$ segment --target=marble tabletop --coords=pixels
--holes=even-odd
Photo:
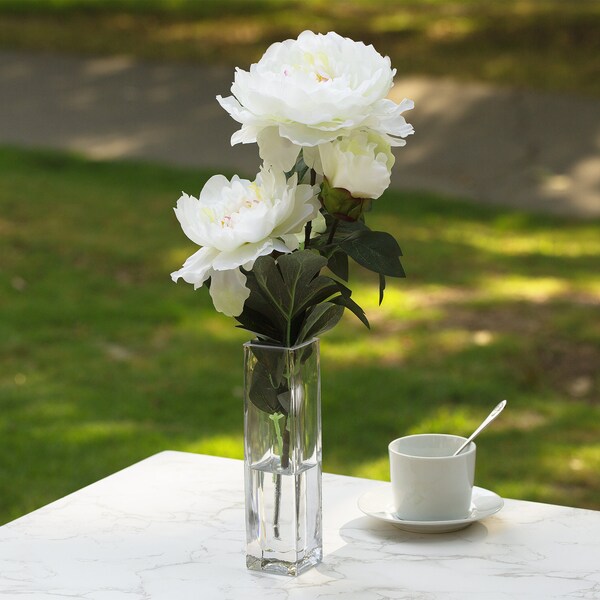
[[[410,534],[365,516],[357,509],[357,498],[366,491],[390,484],[376,481],[326,474],[323,483],[324,531],[324,563],[295,579],[247,571],[245,566],[242,461],[172,451],[160,453],[0,528],[0,597],[21,600],[253,600],[339,599],[384,600],[552,599],[557,598],[600,599],[600,512],[507,499],[501,512],[458,532],[443,534]]]

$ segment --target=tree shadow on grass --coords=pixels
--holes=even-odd
[[[3,188],[0,248],[6,261],[0,276],[1,295],[0,430],[3,451],[0,455],[0,521],[15,517],[165,448],[242,457],[242,341],[248,338],[215,312],[206,291],[170,283],[169,276],[195,248],[187,246],[171,211],[179,189],[199,189],[207,175],[138,165],[97,165],[70,158],[32,160],[30,152],[3,151],[0,155]],[[418,248],[406,261],[419,276],[392,283],[382,309],[376,309],[377,283],[356,272],[357,289],[373,299],[367,309],[375,327],[370,335],[349,317],[323,340],[323,410],[325,470],[384,478],[386,444],[407,431],[440,430],[468,433],[487,413],[496,398],[508,397],[515,427],[489,435],[482,446],[483,484],[567,505],[571,486],[578,505],[594,506],[598,483],[590,473],[597,463],[592,436],[598,429],[598,377],[592,369],[600,336],[594,328],[594,304],[576,303],[579,282],[596,277],[589,261],[595,226],[475,208],[421,196],[418,203],[407,203],[408,195],[390,194],[373,217],[388,222],[399,240]],[[490,291],[491,274],[502,281],[496,265],[523,278],[524,286],[544,271],[567,282],[559,301],[551,295],[542,303]],[[488,248],[479,240],[501,238],[555,240],[555,251],[530,251],[543,266],[522,264],[518,255],[504,256],[501,243]],[[519,433],[524,422],[544,421],[531,438]],[[557,439],[566,451],[551,468]],[[414,311],[403,311],[402,302],[415,302]],[[421,309],[426,299],[435,311]],[[588,359],[580,352],[590,347]]]

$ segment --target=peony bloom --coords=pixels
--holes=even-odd
[[[355,198],[364,198],[375,199],[380,197],[390,184],[391,170],[395,160],[389,144],[383,137],[376,134],[361,131],[357,131],[348,136],[319,146],[320,161],[322,172],[332,187],[345,189]]]
[[[299,245],[296,235],[301,232],[305,224],[317,216],[319,204],[311,185],[298,185],[295,174],[287,183],[283,173],[276,173],[263,169],[253,183],[235,176],[230,181],[222,175],[216,175],[210,178],[202,190],[198,200],[184,193],[177,202],[175,213],[187,237],[202,248],[187,259],[181,269],[170,275],[175,282],[180,278],[198,288],[211,278],[210,292],[215,308],[228,316],[239,316],[250,293],[246,285],[246,277],[240,270],[240,266],[249,271],[258,257],[277,251],[287,253],[297,249]]]
[[[382,56],[371,46],[342,37],[332,31],[324,35],[305,30],[296,40],[289,40],[271,45],[257,64],[252,65],[249,72],[237,68],[231,91],[233,95],[226,98],[216,97],[220,104],[243,127],[232,136],[231,144],[258,142],[260,155],[266,164],[288,171],[292,168],[301,147],[312,147],[332,141],[357,129],[367,130],[378,133],[392,146],[403,146],[406,142],[402,139],[414,131],[401,114],[414,106],[412,101],[405,99],[398,105],[385,97],[392,86],[395,70],[391,70],[390,59]]]

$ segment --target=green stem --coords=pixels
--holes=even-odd
[[[279,422],[283,417],[284,421],[284,429],[285,427],[285,416],[281,413],[275,413],[268,416],[273,421],[279,450],[280,455],[282,455],[284,451],[284,443]]]
[[[308,221],[305,226],[305,234],[304,247],[305,249],[309,247],[310,240],[312,228],[312,222]]]
[[[305,228],[305,234],[304,247],[305,249],[309,247],[312,228],[312,221],[307,221]],[[314,169],[310,169],[310,185],[314,187],[316,180],[316,172]]]
[[[332,227],[327,241],[327,245],[331,244],[333,241],[335,233],[337,229],[339,223],[339,219],[335,219],[332,225]]]
[[[283,469],[289,468],[290,458],[290,433],[287,427],[287,422],[284,425],[283,437],[282,442],[281,465]]]
[[[280,463],[281,469],[289,469],[290,436],[287,424],[287,419],[285,415],[281,413],[276,413],[277,417],[270,415],[273,421],[275,426],[281,460]],[[275,490],[273,523],[274,535],[275,539],[280,539],[279,523],[281,503],[281,491],[282,475],[278,472],[275,476]],[[283,434],[282,436],[279,421],[283,417]]]

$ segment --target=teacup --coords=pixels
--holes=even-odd
[[[392,441],[389,445],[390,471],[393,493],[395,514],[399,519],[414,521],[442,521],[468,518],[470,511],[475,468],[476,446],[472,441],[458,456],[452,456],[467,439],[459,436],[443,434],[422,434],[406,436]]]

